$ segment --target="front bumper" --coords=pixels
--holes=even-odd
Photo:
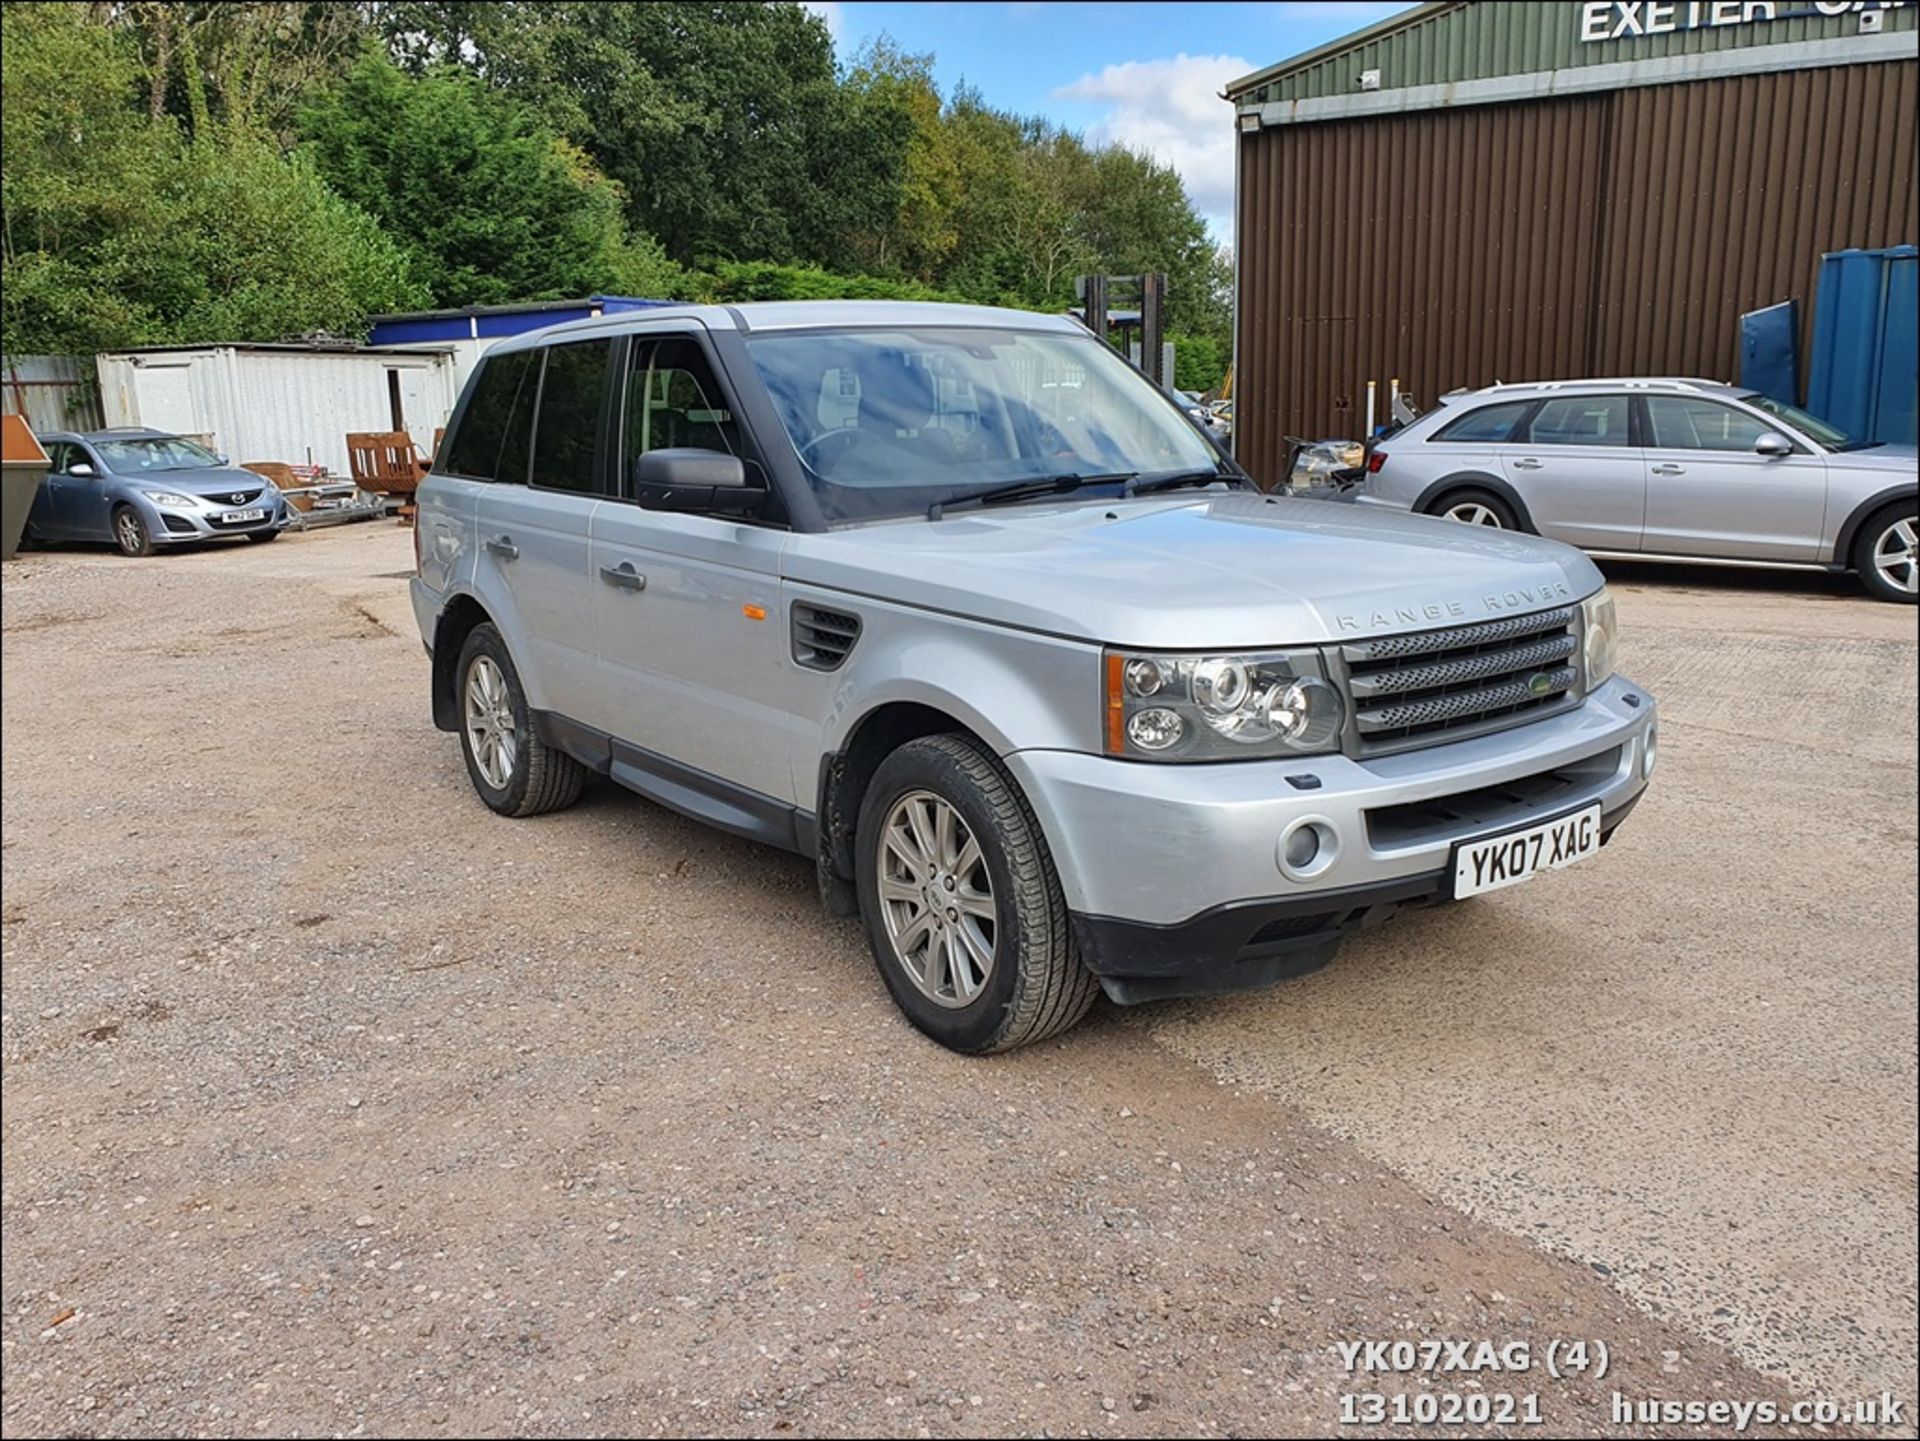
[[[1451,898],[1450,860],[1456,843],[1496,833],[1598,802],[1609,836],[1644,790],[1648,736],[1656,726],[1656,706],[1643,690],[1616,676],[1571,711],[1494,734],[1362,761],[1339,755],[1216,765],[1156,765],[1060,751],[1021,751],[1006,757],[1048,838],[1083,957],[1113,998],[1122,1002],[1244,988],[1326,964],[1344,933],[1399,909]],[[1281,862],[1284,836],[1309,819],[1331,831],[1335,845],[1311,875],[1290,874]]]
[[[148,502],[146,518],[150,535],[156,545],[174,543],[191,544],[226,536],[250,534],[283,529],[290,522],[291,514],[283,496],[276,491],[269,491],[247,506],[179,508]],[[227,513],[247,509],[265,509],[268,515],[260,521],[235,525],[223,523],[220,518]]]

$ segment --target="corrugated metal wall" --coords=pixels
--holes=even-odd
[[[1818,259],[1827,250],[1895,244],[1916,238],[1915,127],[1920,65],[1874,64],[1749,76],[1516,104],[1277,127],[1244,136],[1236,241],[1242,262],[1235,447],[1263,484],[1278,478],[1286,435],[1359,435],[1366,378],[1399,378],[1425,405],[1452,388],[1515,380],[1618,373],[1734,375],[1737,368],[1737,316],[1747,309],[1793,297],[1810,318]]]
[[[445,425],[457,395],[453,356],[280,352],[218,347],[203,350],[102,354],[98,359],[103,410],[110,426],[152,425],[160,429],[202,435],[237,462],[260,460],[321,464],[339,475],[349,472],[346,433],[391,429],[389,369],[402,372],[407,429],[424,453],[431,453],[434,429]],[[177,410],[163,414],[153,413],[163,394]],[[158,381],[162,375],[178,378],[163,388]]]
[[[92,374],[92,361],[78,356],[23,355],[0,358],[0,404],[6,413],[22,415],[37,435],[63,430],[82,431],[99,428],[103,423],[99,396]]]
[[[1670,20],[1681,28],[1589,42],[1582,40],[1584,5],[1560,0],[1479,0],[1412,14],[1371,40],[1304,62],[1238,96],[1246,104],[1352,95],[1360,71],[1379,70],[1381,90],[1633,61],[1850,37],[1861,33],[1858,12],[1820,14],[1811,5],[1782,3],[1771,7],[1777,19],[1715,25],[1694,21],[1687,0],[1676,5]],[[1920,29],[1920,5],[1881,11],[1881,23],[1888,33]],[[1609,31],[1619,17],[1606,16]]]
[[[1803,329],[1810,324],[1819,259],[1828,250],[1899,244],[1916,238],[1916,100],[1920,93],[1920,65],[1850,65],[1620,92],[1610,98],[1616,113],[1591,373],[1737,374],[1737,315],[1780,299],[1799,298]]]

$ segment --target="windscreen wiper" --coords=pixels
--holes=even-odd
[[[1132,483],[1137,477],[1136,471],[1105,474],[1068,473],[1049,477],[1038,477],[1002,484],[953,498],[934,502],[928,509],[928,519],[938,521],[946,510],[970,504],[989,505],[1010,503],[1026,499],[1070,493],[1084,486],[1105,483]]]
[[[1123,492],[1125,498],[1171,490],[1191,485],[1204,485],[1222,481],[1232,483],[1238,478],[1232,473],[1213,468],[1207,468],[1180,472],[1144,479],[1137,476],[1127,482]]]

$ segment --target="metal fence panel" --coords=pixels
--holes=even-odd
[[[0,358],[0,395],[5,413],[21,415],[37,435],[60,430],[88,431],[103,428],[104,424],[92,357],[24,355]]]

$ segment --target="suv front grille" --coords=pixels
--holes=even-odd
[[[1336,650],[1352,712],[1356,744],[1360,754],[1376,754],[1437,743],[1520,723],[1577,704],[1580,681],[1578,607],[1563,608],[1479,624],[1343,644]]]

